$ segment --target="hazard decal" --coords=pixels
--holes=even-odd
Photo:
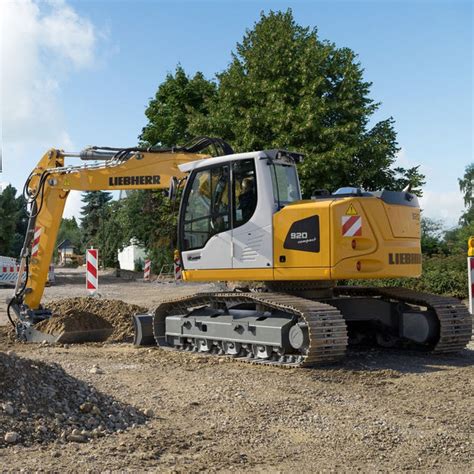
[[[356,216],[357,215],[357,211],[356,210],[352,204],[350,204],[350,205],[346,212],[346,215],[352,216]]]
[[[342,236],[346,237],[361,236],[362,234],[362,217],[357,215],[351,216],[345,215],[347,216],[342,216]]]

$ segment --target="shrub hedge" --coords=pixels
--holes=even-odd
[[[407,278],[393,279],[371,280],[351,280],[344,282],[339,283],[344,284],[361,286],[404,287],[440,295],[453,296],[462,299],[467,299],[468,293],[467,258],[462,255],[451,255],[449,256],[440,256],[424,257],[423,264],[423,272],[421,278]]]

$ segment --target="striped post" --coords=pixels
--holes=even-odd
[[[471,314],[474,314],[474,237],[470,237],[468,241],[468,259],[467,257],[468,270],[469,306],[469,310]]]
[[[42,232],[42,228],[40,227],[35,227],[34,233],[33,244],[32,243],[31,257],[37,257],[39,252],[39,247],[40,239]]]
[[[144,265],[144,281],[150,281],[151,271],[151,261],[150,259],[146,259]]]
[[[98,289],[98,249],[87,249],[86,254],[86,287],[90,294],[93,295],[97,293]]]
[[[182,279],[182,268],[179,253],[180,252],[176,251],[174,253],[174,270],[175,280],[178,281]]]

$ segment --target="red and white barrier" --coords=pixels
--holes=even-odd
[[[468,270],[469,292],[469,310],[471,314],[474,314],[474,257],[468,257]]]
[[[0,257],[0,284],[15,284],[18,277],[19,267],[17,264],[15,259],[10,257]]]
[[[144,280],[146,281],[150,281],[151,273],[151,260],[147,259],[144,263]]]
[[[182,267],[180,259],[179,254],[178,252],[175,252],[174,257],[174,270],[175,280],[177,280],[177,281],[182,279]]]
[[[42,227],[35,227],[32,247],[31,254],[32,257],[36,257],[38,256],[39,248],[39,244],[42,231]]]
[[[90,294],[95,294],[98,290],[98,249],[87,249],[86,254],[86,287]]]

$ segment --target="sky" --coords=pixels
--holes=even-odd
[[[146,122],[145,107],[166,75],[180,63],[189,75],[201,70],[209,80],[227,67],[236,44],[259,18],[261,11],[292,9],[296,21],[303,26],[316,27],[321,38],[354,50],[365,71],[364,79],[373,83],[370,97],[381,104],[371,123],[393,116],[400,148],[397,164],[407,167],[418,165],[427,178],[421,205],[426,216],[441,220],[446,228],[455,226],[464,206],[457,181],[473,158],[473,6],[471,1],[287,1],[174,1],[4,0],[0,3],[1,53],[1,149],[3,161],[0,184],[10,183],[20,190],[34,165],[50,147],[76,151],[90,145],[133,146]],[[81,203],[79,192],[69,196],[65,216],[79,215]]]

